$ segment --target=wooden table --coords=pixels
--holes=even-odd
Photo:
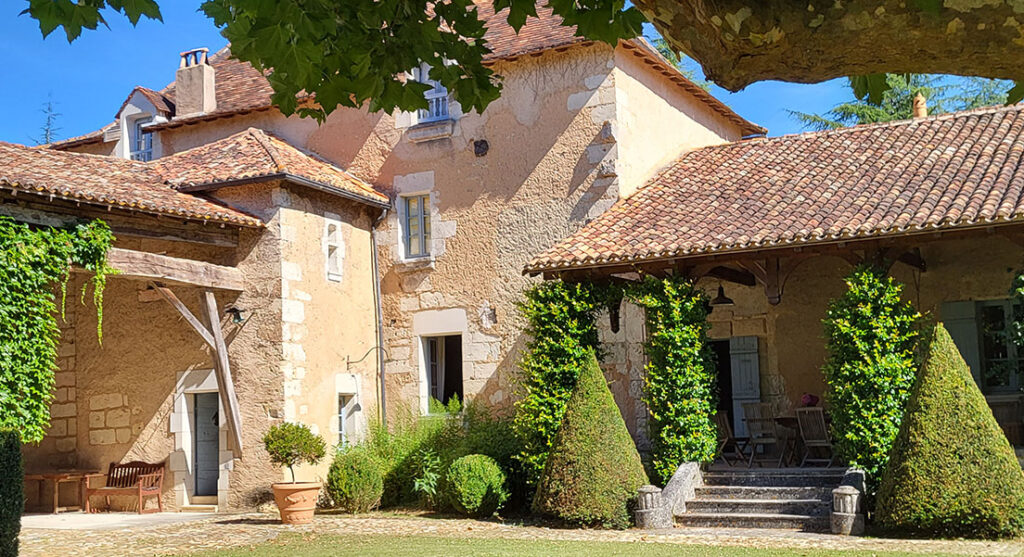
[[[24,478],[27,481],[39,481],[38,498],[42,504],[43,485],[49,481],[53,487],[53,514],[66,511],[79,510],[83,509],[85,483],[87,475],[98,473],[94,470],[62,470],[58,471],[26,474]],[[78,505],[60,506],[59,501],[59,489],[61,483],[77,483],[79,496]]]

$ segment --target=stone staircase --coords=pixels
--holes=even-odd
[[[703,485],[695,487],[695,496],[685,502],[686,512],[675,517],[676,526],[699,527],[758,528],[796,529],[805,531],[826,532],[830,530],[830,514],[832,510],[832,490],[842,483],[845,470],[838,468],[786,468],[780,469],[716,469],[703,474]]]

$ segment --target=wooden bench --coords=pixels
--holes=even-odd
[[[122,464],[111,463],[107,474],[91,474],[85,478],[84,495],[84,509],[86,513],[91,512],[90,497],[94,495],[105,495],[108,509],[110,504],[110,496],[138,496],[138,514],[150,512],[162,512],[162,485],[164,474],[164,463],[153,464],[139,461],[134,461]],[[158,509],[144,510],[144,497],[156,496]],[[90,487],[90,479],[106,477],[105,485],[101,487]]]

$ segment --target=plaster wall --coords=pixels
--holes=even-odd
[[[615,50],[614,61],[615,105],[618,152],[615,162],[615,170],[620,180],[620,196],[626,198],[641,187],[663,167],[687,151],[706,146],[739,140],[743,137],[740,128],[713,111],[705,104],[660,73],[654,71],[629,50],[621,48]]]
[[[272,194],[280,207],[282,270],[281,276],[283,360],[284,420],[308,425],[313,432],[321,435],[332,449],[339,443],[338,397],[342,394],[354,397],[354,406],[348,407],[346,425],[350,442],[358,440],[368,421],[377,419],[377,393],[379,389],[375,353],[370,350],[376,346],[376,307],[373,297],[373,275],[370,231],[372,223],[371,210],[362,205],[300,188],[282,186]],[[328,224],[339,227],[341,273],[327,273],[325,234]],[[302,480],[325,479],[331,461],[328,457],[318,466],[301,465],[296,472]]]

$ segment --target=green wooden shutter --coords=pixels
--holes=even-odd
[[[981,353],[979,339],[979,333],[977,321],[977,304],[973,301],[943,302],[941,309],[941,317],[944,325],[954,341],[976,380],[980,380],[981,366]]]

